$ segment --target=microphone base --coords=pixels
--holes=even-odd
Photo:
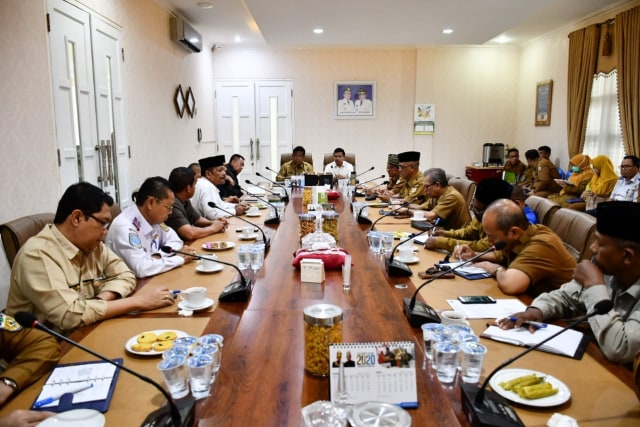
[[[372,222],[369,218],[362,216],[358,216],[357,218],[357,222],[360,224],[364,224],[371,225],[372,223]]]
[[[245,284],[243,285],[241,279],[226,286],[219,296],[218,300],[221,302],[246,302],[251,295],[252,289],[252,284],[251,279],[247,279]]]
[[[385,258],[385,266],[389,276],[396,277],[403,277],[412,276],[412,271],[406,264],[396,260],[389,261],[389,259]]]
[[[480,389],[477,384],[467,384],[461,383],[461,398],[462,408],[467,417],[467,419],[472,427],[487,427],[491,426],[500,427],[523,427],[524,425],[516,413],[506,399],[494,392],[486,389],[482,405],[475,405],[475,399]]]
[[[369,196],[365,196],[364,200],[367,201],[372,201],[377,199],[377,196],[375,195],[371,195]]]
[[[168,405],[162,407],[150,413],[141,425],[141,427],[162,427],[166,426],[181,427],[192,427],[195,423],[195,398],[188,396],[175,402],[181,417],[181,422],[179,425],[175,425],[171,417],[171,411]]]
[[[413,309],[410,308],[411,304],[411,298],[403,298],[403,310],[406,317],[412,327],[417,328],[426,323],[441,323],[441,319],[437,313],[433,308],[426,304],[416,300]]]
[[[264,224],[267,225],[279,224],[281,222],[279,217],[272,217],[274,218],[270,218],[264,221]]]
[[[366,194],[358,192],[354,192],[353,195],[353,197],[365,197],[366,195]]]

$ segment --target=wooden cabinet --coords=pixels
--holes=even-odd
[[[493,177],[502,178],[504,167],[485,167],[465,166],[465,174],[468,179],[478,183],[484,179]]]

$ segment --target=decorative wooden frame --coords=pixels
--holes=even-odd
[[[377,96],[376,89],[376,85],[374,81],[336,81],[334,84],[334,89],[333,106],[334,118],[339,119],[375,119],[376,111],[376,102]],[[362,109],[359,106],[359,97],[358,93],[362,91],[365,93],[365,102]],[[344,93],[350,91],[351,97],[345,103],[344,98]]]
[[[178,85],[174,98],[174,104],[176,108],[176,110],[180,118],[183,118],[184,113],[186,105],[185,100],[185,98],[181,85]]]
[[[553,81],[551,80],[536,83],[536,97],[535,120],[535,126],[550,126],[551,118],[552,95],[553,85]]]
[[[196,104],[194,96],[191,87],[189,87],[186,94],[186,110],[188,115],[192,118],[194,117]]]

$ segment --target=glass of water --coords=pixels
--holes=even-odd
[[[435,356],[436,374],[440,382],[444,384],[449,384],[454,382],[457,372],[458,360],[459,346],[451,342],[442,341],[435,344],[434,348],[435,352]]]
[[[188,358],[187,363],[187,367],[189,375],[189,384],[190,382],[192,396],[197,400],[207,397],[210,393],[212,373],[213,373],[214,359],[211,355],[204,354],[200,354]]]
[[[257,272],[262,268],[264,260],[265,246],[264,244],[255,244],[251,247],[250,254],[250,266],[252,271]]]
[[[478,383],[479,381],[483,365],[484,358],[487,352],[487,348],[483,345],[476,342],[465,342],[461,344],[461,366],[462,378],[465,383]]]
[[[425,354],[426,358],[430,361],[432,360],[432,341],[434,333],[441,333],[445,330],[445,326],[439,323],[426,323],[420,326],[423,332],[423,337],[425,349]]]
[[[238,267],[241,271],[245,271],[250,269],[251,261],[250,257],[251,253],[251,249],[253,245],[249,244],[244,244],[239,246],[237,251],[238,261]]]
[[[394,233],[384,232],[380,234],[382,234],[382,251],[384,252],[385,256],[390,256],[393,248],[394,237]]]
[[[370,249],[376,254],[377,254],[381,253],[382,245],[382,233],[375,231],[369,231],[368,234]]]

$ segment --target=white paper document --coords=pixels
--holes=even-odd
[[[549,324],[544,328],[539,329],[532,333],[526,328],[516,328],[505,330],[495,326],[490,326],[480,335],[493,340],[519,346],[531,347],[543,341],[564,328],[553,324]],[[581,332],[569,329],[541,346],[539,350],[562,355],[578,359],[581,358],[588,343],[588,338]]]
[[[502,318],[518,312],[524,311],[527,306],[517,299],[514,298],[510,299],[497,299],[496,303],[488,304],[464,304],[457,300],[447,300],[452,309],[464,313],[468,319],[484,319],[482,318],[493,319]]]

